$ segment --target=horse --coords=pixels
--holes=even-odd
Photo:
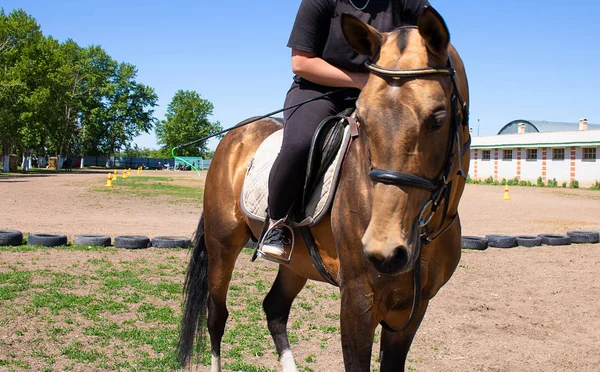
[[[381,371],[404,370],[409,349],[430,301],[450,278],[457,266],[461,256],[461,226],[457,209],[464,187],[469,164],[468,85],[464,64],[452,44],[445,21],[435,9],[427,7],[418,20],[417,27],[405,27],[389,33],[382,33],[350,15],[342,15],[342,29],[347,42],[359,53],[368,57],[369,78],[357,101],[355,115],[358,133],[346,153],[333,204],[326,218],[311,228],[325,267],[338,284],[341,296],[340,325],[345,371],[369,371],[375,330],[381,324],[380,357]],[[277,120],[267,118],[229,132],[218,145],[206,179],[203,213],[198,224],[184,285],[184,302],[178,355],[183,367],[189,364],[194,344],[201,341],[206,317],[212,353],[211,372],[221,371],[221,342],[228,315],[226,298],[236,259],[247,241],[260,236],[262,223],[245,217],[240,205],[240,196],[247,166],[261,142],[282,126]],[[296,246],[289,264],[280,264],[277,276],[263,303],[269,329],[285,372],[297,371],[286,328],[292,302],[308,280],[325,281],[312,263],[307,247],[296,230]]]

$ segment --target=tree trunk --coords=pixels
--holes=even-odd
[[[30,155],[28,150],[24,150],[23,156],[22,167],[22,168],[24,172],[28,172],[31,165]]]
[[[3,146],[3,172],[10,172],[10,158],[9,154],[10,154],[8,142],[9,141],[5,140]]]

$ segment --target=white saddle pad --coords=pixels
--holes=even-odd
[[[268,205],[268,180],[271,169],[281,147],[283,135],[283,130],[281,129],[268,136],[259,147],[249,163],[242,190],[241,201],[242,211],[250,218],[264,222]],[[334,159],[312,194],[306,207],[307,217],[302,221],[295,221],[296,226],[314,225],[319,222],[329,209],[333,200],[334,192],[344,156],[350,141],[350,134],[349,125],[345,129],[342,144]]]

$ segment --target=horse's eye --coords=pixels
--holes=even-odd
[[[427,120],[427,124],[429,129],[433,131],[436,130],[440,129],[442,127],[446,120],[446,110],[440,110],[431,114],[431,115]]]

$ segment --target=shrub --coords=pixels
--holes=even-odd
[[[466,181],[466,183],[473,183],[473,181],[470,175],[471,174],[467,174]]]
[[[524,180],[520,182],[519,185],[522,186],[528,186],[528,185],[527,181],[524,181]]]
[[[558,186],[558,182],[557,182],[556,178],[555,178],[551,180],[549,179],[548,178],[547,185],[549,187],[554,188]]]
[[[567,187],[567,182],[566,181],[562,183],[562,187],[565,188]]]
[[[594,184],[590,187],[590,189],[595,190],[600,190],[600,183],[597,179]]]
[[[572,180],[569,186],[570,188],[574,189],[579,188],[579,184],[577,180]]]
[[[527,181],[527,186],[531,187],[534,186],[532,182],[531,181]]]
[[[504,177],[501,182],[502,185],[507,185],[507,181]]]
[[[506,185],[511,186],[515,185],[514,181],[512,180],[514,179],[509,179],[506,183]],[[518,182],[517,183],[518,185]]]
[[[543,180],[544,179],[540,176],[539,178],[538,176],[537,182],[537,186],[539,187],[543,187],[545,186]]]
[[[484,180],[485,184],[494,184],[494,180],[492,176],[489,176],[485,181]]]

